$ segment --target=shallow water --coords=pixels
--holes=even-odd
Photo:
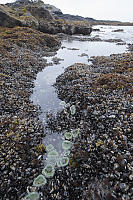
[[[48,62],[52,62],[52,57],[56,57],[64,59],[63,61],[60,61],[60,64],[49,66],[43,69],[43,71],[38,73],[37,78],[35,81],[35,86],[34,91],[32,97],[31,97],[34,103],[34,104],[38,104],[41,106],[42,112],[50,112],[55,113],[61,108],[60,104],[60,100],[59,100],[55,91],[55,89],[52,85],[56,82],[56,78],[61,74],[62,74],[67,67],[75,63],[82,63],[89,64],[88,59],[92,56],[98,56],[109,55],[115,53],[121,53],[125,52],[126,48],[125,46],[121,45],[120,46],[113,43],[103,42],[88,42],[72,41],[71,43],[67,41],[63,41],[61,45],[67,47],[62,49],[60,49],[55,56],[46,58]],[[88,55],[89,56],[82,56],[84,57],[79,56],[83,53],[84,53]],[[71,50],[68,48],[76,48],[80,50]]]
[[[101,39],[122,39],[124,42],[129,43],[133,43],[133,26],[108,26],[96,25],[98,26],[94,26],[94,28],[100,29],[100,32],[94,32],[93,31],[92,36],[94,36],[98,34],[99,35]],[[123,29],[123,31],[121,32],[114,32],[112,31],[116,30],[119,29]]]
[[[52,58],[57,57],[65,60],[61,61],[60,60],[60,64],[53,64],[53,66],[48,66],[43,69],[42,72],[39,72],[35,81],[35,87],[32,94],[31,99],[35,105],[39,105],[41,107],[42,113],[39,118],[43,121],[44,127],[48,124],[47,123],[46,113],[52,113],[54,116],[60,110],[64,109],[63,108],[60,104],[61,100],[58,97],[55,89],[52,85],[56,82],[56,78],[61,74],[62,74],[67,67],[75,63],[82,63],[89,64],[88,59],[92,56],[109,56],[110,54],[114,54],[121,53],[125,52],[127,47],[126,45],[117,45],[116,43],[102,42],[79,41],[66,40],[62,41],[62,48],[60,48],[55,56],[48,57],[44,57],[44,59],[47,59],[47,62],[50,63],[52,62]],[[97,26],[93,28],[100,28],[102,32],[93,32],[90,37],[94,37],[98,34],[99,35],[101,39],[122,39],[123,41],[130,42],[133,38],[133,28],[131,27],[125,27],[101,26]],[[45,145],[51,143],[53,144],[58,151],[61,149],[61,145],[63,138],[62,134],[54,133],[49,129],[46,129],[45,132],[46,132],[46,136],[43,141]],[[117,29],[124,29],[124,32],[112,32],[112,30],[116,30]],[[88,55],[86,56],[81,57],[80,55],[84,53]],[[74,48],[77,50],[72,50],[72,48]]]

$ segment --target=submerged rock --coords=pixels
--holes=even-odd
[[[128,44],[128,50],[132,52],[133,52],[133,44]]]
[[[113,32],[123,32],[125,30],[121,29],[117,29],[115,30],[111,31]]]

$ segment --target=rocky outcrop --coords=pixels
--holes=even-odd
[[[56,15],[63,14],[61,10],[58,8],[52,5],[48,4],[44,4],[43,7],[49,11],[52,15]]]
[[[92,32],[92,28],[87,26],[75,26],[74,30],[74,34],[77,34],[88,35]]]
[[[55,12],[53,13],[56,18],[67,20],[72,21],[80,21],[93,22],[96,20],[92,18],[86,18],[78,15],[64,14],[60,12]]]
[[[89,25],[81,22],[71,22],[67,20],[57,19],[54,17],[56,12],[56,14],[62,13],[60,10],[55,7],[48,4],[44,4],[44,2],[40,0],[35,2],[28,0],[17,0],[17,1],[13,3],[7,4],[6,8],[8,8],[5,16],[5,6],[1,9],[4,14],[2,15],[0,20],[1,26],[13,27],[16,26],[25,26],[33,28],[45,33],[53,34],[62,33],[71,35],[74,34],[79,34],[88,35],[91,33],[92,29]],[[9,18],[11,19],[9,21],[8,17]],[[11,21],[13,22],[11,24],[10,21]],[[10,8],[10,12],[8,11]]]
[[[41,19],[46,20],[53,20],[53,17],[52,16],[48,10],[43,8],[44,7],[31,6],[33,7],[28,6],[27,9],[31,14],[32,15],[39,20]]]
[[[39,31],[52,34],[62,33],[70,35],[77,34],[89,35],[91,33],[92,29],[93,28],[89,27],[82,25],[77,25],[68,23],[64,23],[57,20],[52,21],[48,22],[41,20],[39,22]]]
[[[11,28],[15,26],[21,26],[22,24],[20,20],[16,19],[16,18],[11,16],[9,12],[7,12],[4,6],[0,5],[0,26],[3,26]]]

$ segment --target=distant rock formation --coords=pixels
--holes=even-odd
[[[79,34],[88,35],[91,33],[92,29],[89,24],[89,23],[72,21],[61,19],[56,16],[59,15],[63,14],[60,9],[59,9],[54,6],[48,4],[44,4],[44,2],[40,0],[18,0],[13,3],[9,3],[5,5],[0,5],[0,25],[3,26],[11,27],[20,26],[24,26],[36,29],[45,33],[55,34],[59,33],[70,34]]]

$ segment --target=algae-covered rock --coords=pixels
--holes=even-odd
[[[54,36],[47,34],[45,34],[27,27],[22,27],[6,28],[2,28],[1,26],[0,31],[0,41],[1,39],[0,48],[1,54],[2,54],[6,55],[5,50],[6,49],[7,51],[7,47],[9,50],[13,48],[14,44],[18,46],[19,47],[23,47],[29,49],[29,50],[44,51],[52,50],[53,51],[59,48],[60,44],[60,41]]]
[[[22,22],[14,17],[10,15],[9,11],[7,11],[8,9],[6,6],[0,5],[0,26],[8,27],[11,28],[15,26],[21,26],[22,24]]]
[[[53,34],[62,33],[71,35],[74,34],[79,34],[88,35],[91,33],[92,29],[89,25],[89,23],[87,24],[83,22],[72,22],[65,20],[60,19],[56,19],[55,14],[55,12],[61,12],[61,11],[53,6],[46,4],[45,5],[43,1],[20,0],[13,3],[9,3],[5,5],[2,6],[2,13],[0,21],[1,21],[2,26],[11,27],[17,26],[17,25],[21,26],[25,26],[33,28],[45,33]]]

